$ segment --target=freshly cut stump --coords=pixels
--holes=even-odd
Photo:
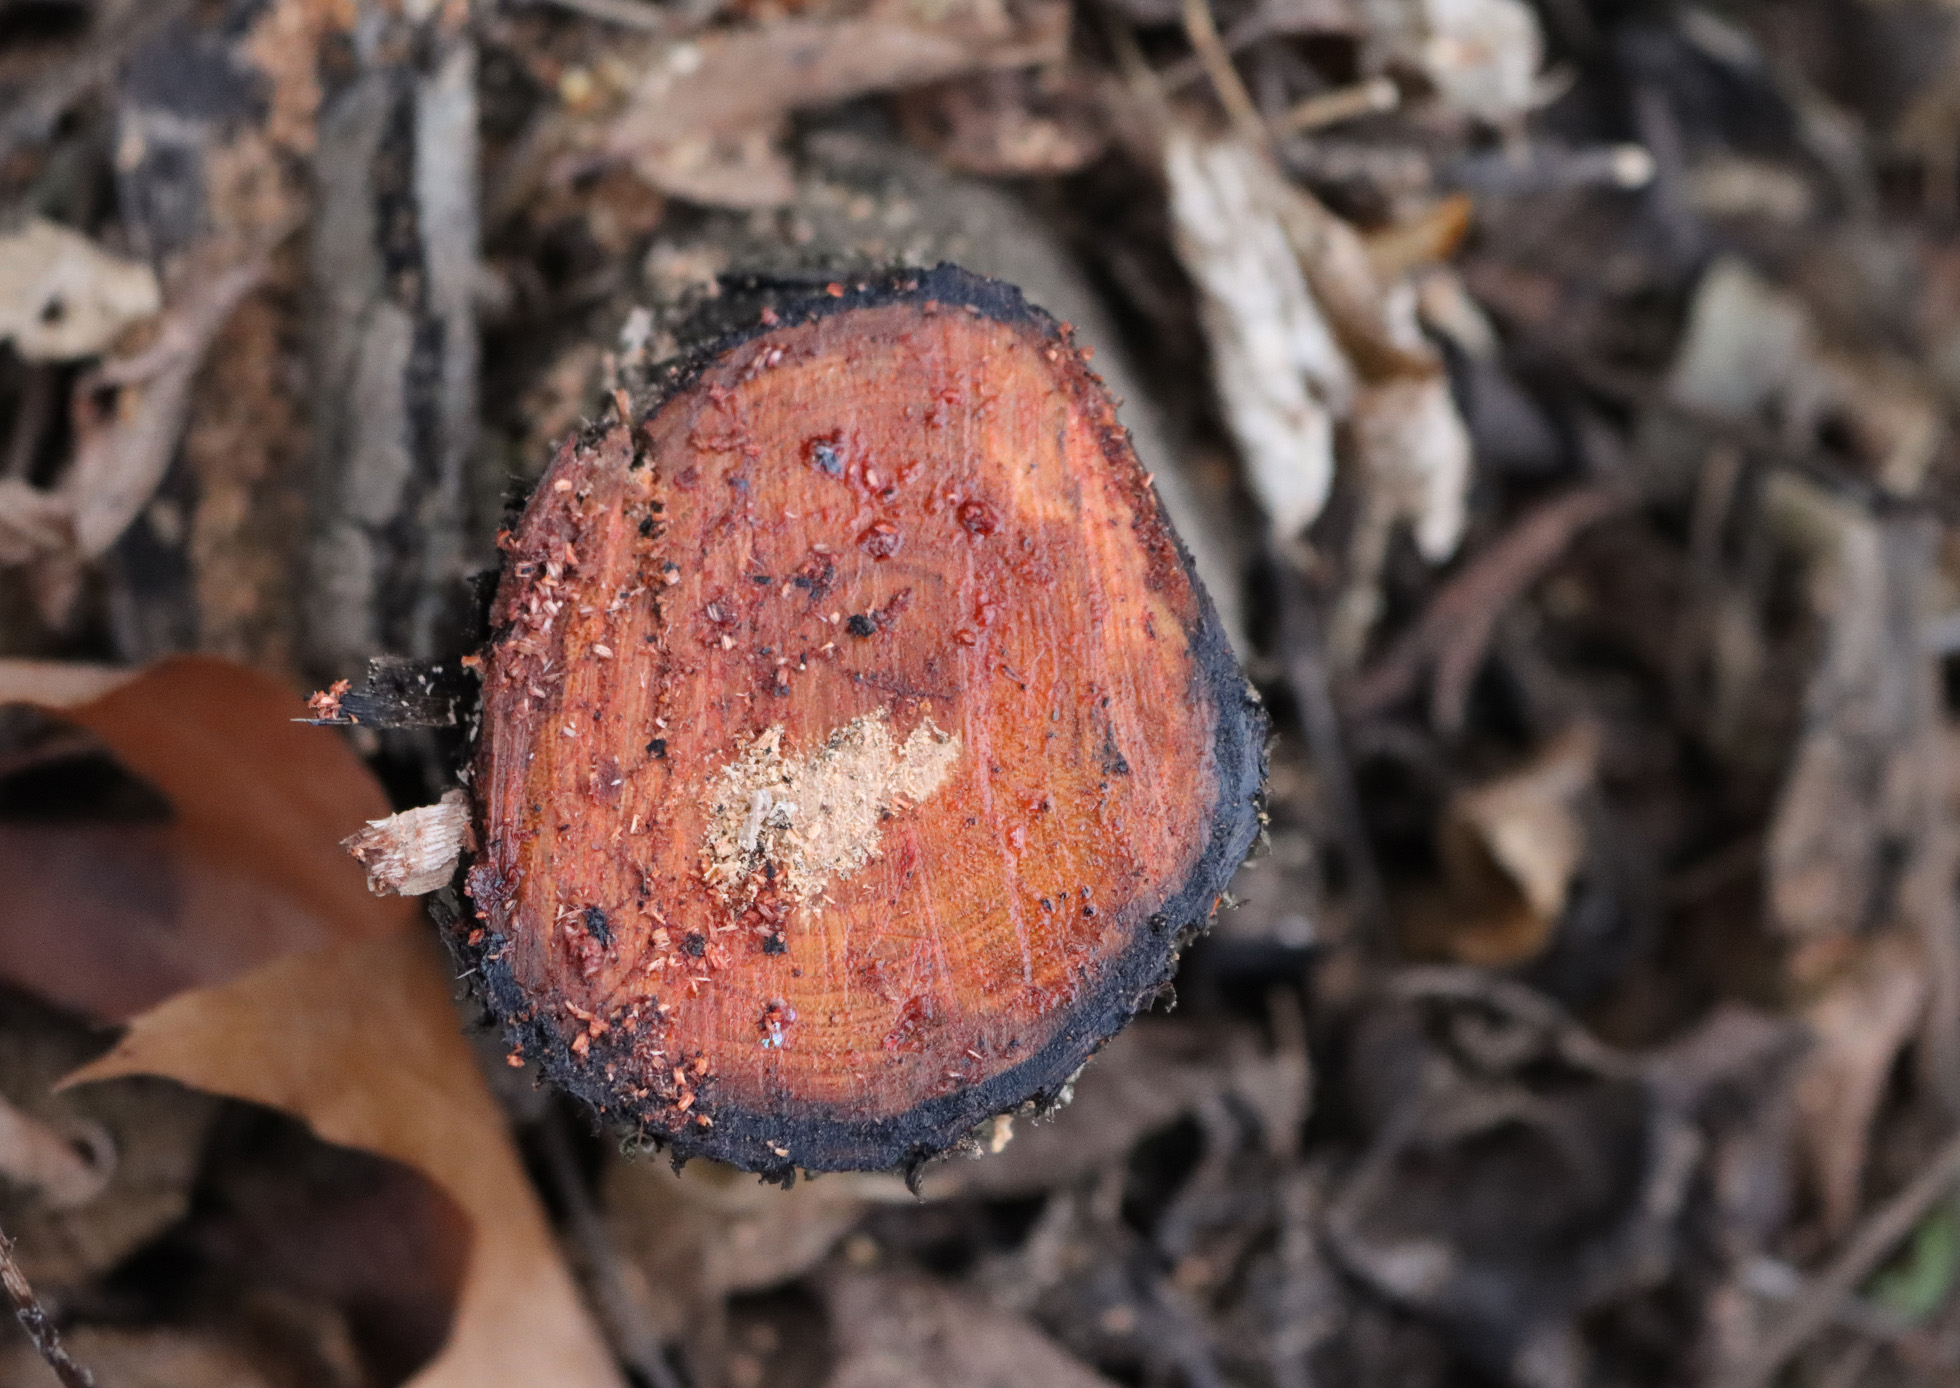
[[[505,547],[473,774],[481,852],[467,880],[477,917],[465,940],[514,1043],[557,1084],[678,1149],[761,1171],[915,1168],[992,1115],[1045,1100],[1169,978],[1181,943],[1204,925],[1258,830],[1265,720],[1117,419],[1113,402],[1063,327],[1004,285],[945,266],[867,282],[731,284],[713,308],[720,332],[558,452]]]

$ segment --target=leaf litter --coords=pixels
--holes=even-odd
[[[1094,0],[1024,3],[274,0],[231,23],[188,5],[140,22],[121,0],[59,0],[0,37],[0,333],[0,851],[9,888],[0,964],[0,1221],[72,1351],[106,1383],[648,1382],[753,1385],[941,1381],[1566,1385],[1922,1381],[1960,1367],[1952,1221],[1960,1099],[1960,790],[1953,743],[1960,602],[1953,419],[1960,397],[1954,24],[1937,6],[1638,11],[1560,0]],[[377,657],[458,655],[510,485],[664,350],[670,311],[724,271],[943,259],[1008,274],[1091,341],[1277,720],[1266,851],[1154,1015],[1093,1060],[1060,1113],[995,1119],[908,1194],[896,1177],[829,1177],[785,1190],[628,1153],[468,1030],[421,919],[443,910],[460,834],[456,709],[413,727],[305,727],[301,700]],[[0,1377],[33,1381],[34,1348],[12,1341]],[[439,612],[454,649],[413,649]],[[320,369],[358,338],[363,373]]]

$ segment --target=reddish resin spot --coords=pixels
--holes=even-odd
[[[851,1166],[946,1144],[958,1131],[903,1135],[908,1114],[963,1115],[947,1095],[1017,1081],[1051,1088],[1071,1046],[1086,1055],[1115,1022],[1084,1022],[1109,990],[1150,983],[1168,967],[1176,927],[1160,916],[1201,873],[1220,818],[1249,819],[1243,747],[1221,768],[1217,729],[1245,687],[1196,648],[1216,634],[1100,385],[1047,320],[1002,321],[966,307],[884,302],[790,322],[724,351],[650,414],[562,447],[511,540],[487,668],[476,777],[484,852],[470,881],[477,908],[494,937],[492,1003],[560,1060],[554,1077],[611,1111],[745,1165]]]

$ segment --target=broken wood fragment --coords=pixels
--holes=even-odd
[[[1076,1068],[1167,982],[1182,942],[1205,925],[1258,829],[1265,720],[1099,381],[1070,333],[1005,285],[944,266],[869,279],[729,282],[687,336],[696,348],[615,402],[617,418],[564,443],[511,533],[482,665],[483,709],[472,774],[479,845],[457,942],[519,1052],[570,1092],[677,1149],[761,1171],[914,1168],[995,1114],[1056,1100]]]
[[[342,841],[349,852],[367,870],[369,890],[375,895],[423,895],[449,884],[462,854],[474,845],[471,829],[471,805],[466,793],[451,789],[436,804],[414,808],[368,823],[367,827]]]

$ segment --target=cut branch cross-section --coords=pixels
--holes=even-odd
[[[602,1111],[676,1147],[763,1171],[914,1168],[996,1113],[1055,1100],[1077,1067],[1165,984],[1184,940],[1205,924],[1258,829],[1265,718],[1073,332],[1003,285],[945,266],[847,282],[747,281],[726,286],[692,352],[616,402],[618,419],[564,443],[512,533],[483,662],[484,706],[472,775],[479,845],[459,940],[519,1053]]]

